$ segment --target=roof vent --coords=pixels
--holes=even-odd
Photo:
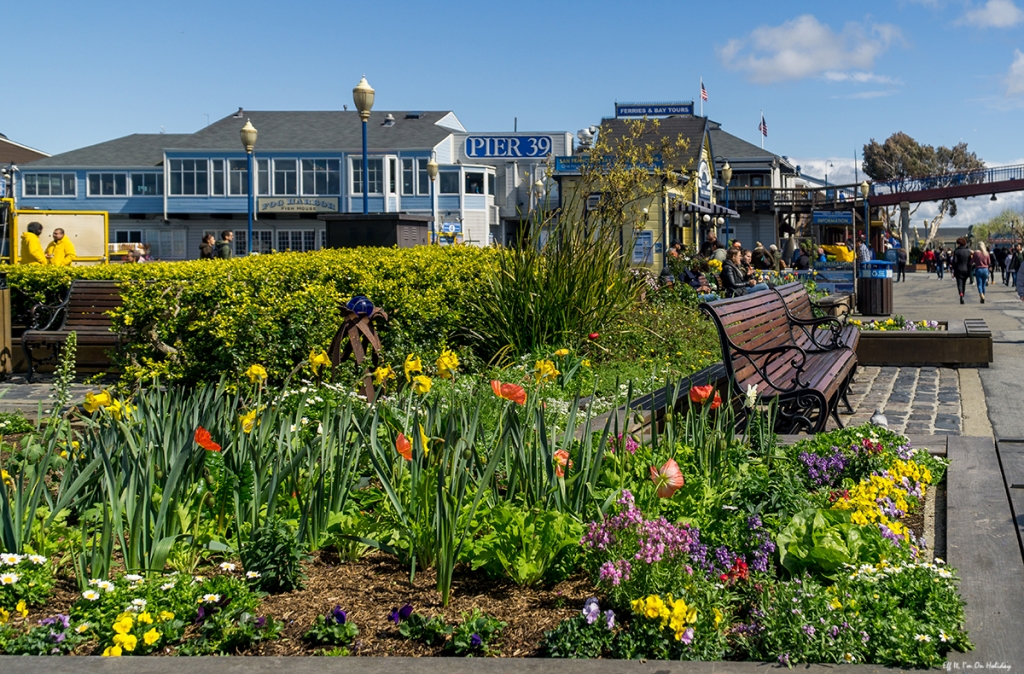
[[[385,118],[384,123],[383,121],[383,126],[388,127],[392,127],[395,123],[395,119],[392,113],[388,113]]]
[[[243,117],[244,115],[243,107],[239,106],[237,113],[233,115],[233,118],[239,119]]]
[[[407,112],[405,118],[408,119],[419,119],[425,114],[421,111],[416,111],[414,112]]]

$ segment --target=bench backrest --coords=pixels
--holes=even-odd
[[[776,287],[775,290],[782,298],[788,311],[796,318],[801,319],[813,319],[814,315],[810,296],[804,284],[799,282],[795,282]]]
[[[97,280],[74,280],[70,289],[64,311],[63,329],[70,330],[84,329],[97,330],[111,327],[112,318],[107,312],[121,306],[122,300],[119,287],[115,281]]]
[[[745,380],[756,372],[756,366],[762,365],[769,356],[745,356],[733,347],[743,350],[763,349],[794,344],[785,304],[779,294],[764,291],[735,298],[702,304],[700,308],[712,317],[719,332],[724,363],[734,383],[740,387]]]

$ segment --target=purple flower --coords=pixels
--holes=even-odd
[[[606,620],[606,626],[609,631],[613,630],[615,625],[615,615],[613,611],[609,609],[604,612],[605,622]]]
[[[619,586],[622,582],[630,581],[632,568],[631,563],[627,560],[610,561],[603,563],[599,571],[599,580],[609,582],[614,586]]]
[[[839,448],[834,446],[831,455],[824,457],[814,453],[801,452],[798,458],[804,464],[807,469],[809,479],[815,488],[833,486],[844,470],[848,462],[847,458]]]
[[[471,635],[470,643],[470,647],[476,649],[482,647],[482,637],[477,633]]]
[[[806,634],[809,639],[815,636],[816,630],[812,625],[806,624],[801,627],[802,631]]]
[[[788,666],[790,665],[790,658],[788,653],[784,653],[779,655],[777,659],[779,663]]]
[[[625,436],[620,432],[616,438],[609,437],[607,442],[609,447],[609,453],[614,454],[618,449],[623,449],[630,454],[635,454],[640,444],[630,435]]]
[[[198,624],[204,621],[206,614],[204,606],[199,606],[197,612],[196,619],[195,617],[194,623]]]
[[[347,613],[341,609],[340,605],[337,605],[332,609],[331,614],[336,623],[340,625],[344,625],[347,621]]]
[[[860,631],[861,636],[862,640],[863,643],[867,643],[869,640],[869,635],[864,631]]]
[[[413,612],[413,607],[407,603],[398,609],[394,609],[389,613],[388,617],[395,625],[399,625],[404,620],[410,617]]]
[[[581,613],[586,619],[588,625],[592,625],[598,618],[600,614],[599,604],[597,599],[593,597],[587,599]]]
[[[263,628],[266,622],[266,617],[264,616],[258,616],[255,622],[255,626],[258,628]]]
[[[683,633],[680,638],[680,641],[688,646],[692,642],[694,635],[694,630],[692,627],[688,627]]]

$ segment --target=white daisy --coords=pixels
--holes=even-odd
[[[23,556],[12,553],[5,553],[0,556],[0,561],[5,565],[13,566],[18,564],[23,560]]]
[[[145,607],[147,605],[147,601],[141,598],[137,598],[132,600],[132,605],[139,608]]]
[[[88,622],[83,622],[78,625],[75,629],[76,632],[80,634],[88,630],[90,626]]]
[[[6,573],[1,575],[0,576],[0,585],[12,585],[17,583],[20,577],[14,573]]]
[[[124,577],[127,581],[136,582],[143,580],[143,578],[141,575],[133,574],[129,574]]]
[[[39,555],[31,555],[27,558],[33,563],[39,565],[46,563],[47,559],[46,557]]]
[[[100,589],[106,592],[110,592],[114,590],[114,584],[108,581],[102,580],[95,585]]]
[[[200,601],[202,603],[215,603],[219,602],[221,598],[219,594],[204,594]]]
[[[219,565],[219,567],[222,571],[229,572],[234,572],[236,569],[236,565],[232,563],[228,562],[224,562]]]
[[[161,585],[160,589],[164,591],[167,591],[172,589],[176,586],[174,582],[170,582],[162,585]]]
[[[855,662],[855,657],[850,653],[848,652],[844,654],[844,661],[848,663],[852,663]]]
[[[940,630],[940,632],[939,637],[941,642],[945,643],[949,641],[949,637],[944,631]]]
[[[101,581],[100,579],[91,579],[87,582],[89,586],[94,587],[98,585]]]
[[[86,600],[94,601],[98,600],[100,596],[99,593],[94,590],[89,589],[82,593],[83,598],[88,599]]]
[[[257,579],[261,577],[260,573],[256,571],[247,571],[246,574],[246,578],[249,579]]]
[[[918,634],[914,637],[916,641],[921,642],[929,642],[931,641],[931,637],[927,635],[923,634]]]

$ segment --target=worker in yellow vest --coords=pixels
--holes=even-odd
[[[32,222],[26,228],[27,231],[22,234],[19,257],[20,264],[31,265],[44,265],[48,263],[40,241],[39,236],[42,232],[43,228],[41,224],[37,222]]]
[[[76,251],[71,240],[66,237],[63,228],[56,228],[53,233],[53,240],[47,247],[45,255],[50,265],[57,266],[71,266],[76,258]]]

